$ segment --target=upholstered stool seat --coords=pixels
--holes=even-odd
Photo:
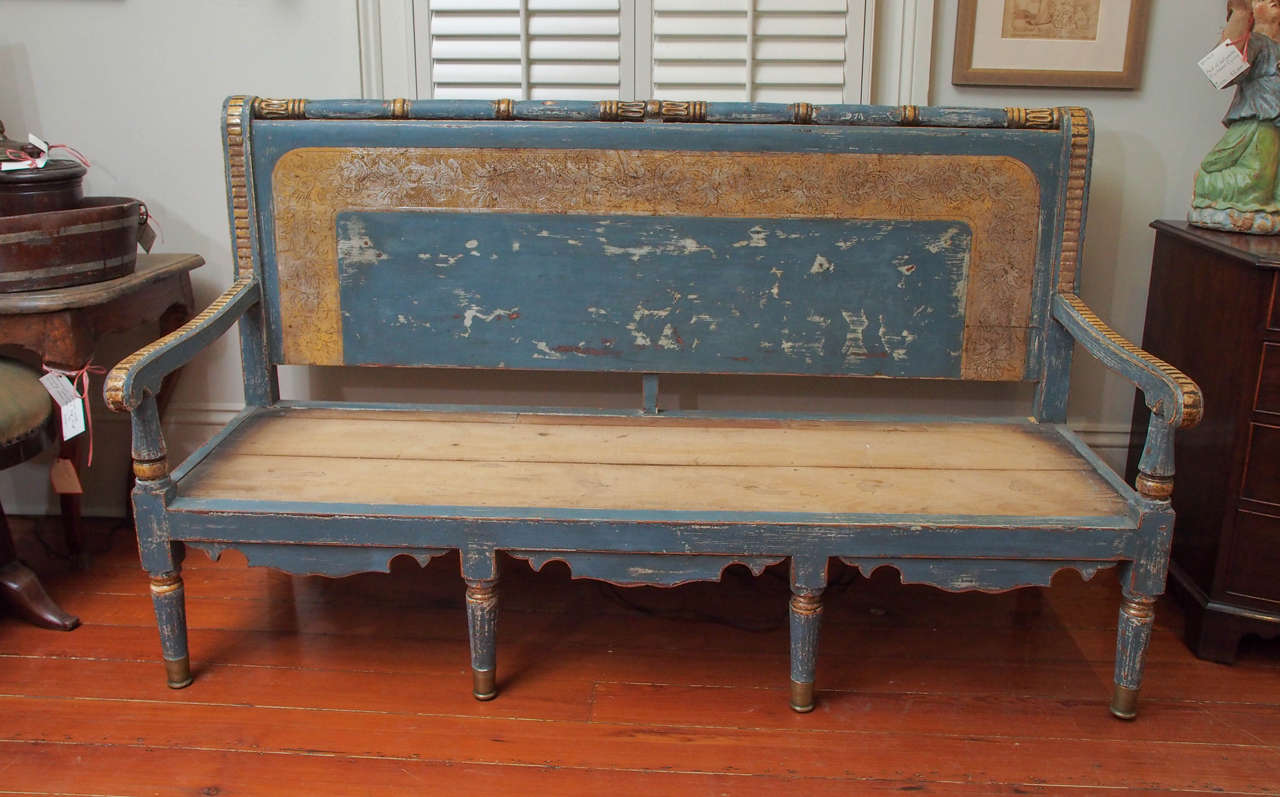
[[[13,360],[0,359],[0,449],[18,445],[28,438],[39,437],[49,423],[52,410],[50,397],[32,370]]]
[[[57,428],[52,401],[33,370],[18,362],[0,358],[0,468],[7,468],[35,456],[44,450],[54,441]],[[18,559],[3,512],[0,506],[0,597],[14,607],[20,615],[40,626],[61,630],[70,630],[79,625],[79,620],[63,611],[50,599],[34,573]]]

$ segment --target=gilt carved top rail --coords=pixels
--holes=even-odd
[[[859,126],[906,126],[1059,130],[1062,124],[1063,108],[1021,108],[983,109],[916,106],[886,106],[842,104],[716,102],[652,100],[557,101],[500,99],[451,101],[394,99],[378,100],[320,100],[255,98],[251,104],[254,119],[275,120],[325,119],[571,121],[624,122],[788,124]]]

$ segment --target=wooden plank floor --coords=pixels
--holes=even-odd
[[[1001,595],[951,594],[900,585],[888,569],[865,580],[842,568],[829,592],[819,667],[820,702],[815,713],[801,717],[787,709],[786,571],[772,570],[757,578],[732,570],[723,584],[623,591],[570,579],[559,564],[535,575],[519,562],[505,561],[499,651],[500,697],[487,704],[471,699],[457,558],[436,559],[426,570],[398,559],[391,574],[342,579],[296,578],[246,566],[237,553],[215,563],[193,551],[185,571],[196,682],[181,692],[165,688],[147,590],[128,529],[106,536],[110,522],[92,524],[90,545],[103,550],[87,572],[74,572],[46,553],[32,532],[56,539],[56,520],[14,520],[20,548],[61,604],[85,622],[71,634],[39,630],[0,614],[0,794],[155,795],[646,794],[855,794],[900,791],[940,795],[1124,793],[1280,794],[1280,643],[1248,641],[1235,668],[1197,661],[1177,636],[1182,618],[1172,601],[1160,601],[1140,720],[1122,724],[1107,713],[1118,587],[1111,571],[1086,584],[1073,573],[1060,573],[1053,589]]]

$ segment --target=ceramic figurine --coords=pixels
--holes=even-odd
[[[1228,0],[1228,23],[1222,37],[1235,46],[1249,63],[1248,68],[1230,82],[1236,92],[1223,121],[1228,130],[1206,157],[1197,171],[1192,207],[1188,215],[1189,223],[1202,227],[1257,234],[1280,234],[1280,128],[1280,71],[1280,0]]]

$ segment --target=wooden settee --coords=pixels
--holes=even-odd
[[[799,712],[814,706],[815,651],[829,563],[835,558],[866,571],[891,564],[905,580],[952,590],[1003,590],[1045,584],[1061,569],[1123,568],[1113,713],[1133,717],[1156,598],[1164,588],[1172,522],[1172,433],[1199,420],[1202,399],[1193,381],[1108,330],[1076,296],[1092,144],[1089,113],[1081,109],[976,109],[678,102],[314,101],[232,97],[224,105],[228,197],[237,273],[233,286],[187,326],[121,362],[108,378],[105,394],[111,408],[132,413],[136,520],[142,563],[149,573],[170,686],[191,682],[180,569],[182,547],[242,550],[251,564],[331,576],[387,569],[392,557],[461,553],[476,698],[496,695],[495,636],[499,551],[534,564],[563,561],[575,575],[631,586],[717,580],[726,566],[790,563],[791,704]],[[626,411],[280,401],[275,368],[285,364],[626,372],[635,376],[636,408]],[[833,376],[855,394],[866,378],[1025,382],[1035,397],[1020,417],[863,417],[663,410],[662,377],[686,373]],[[205,446],[176,468],[167,461],[155,400],[162,378],[239,323],[246,409]],[[1124,483],[1064,425],[1074,344],[1137,384],[1152,415],[1136,489]]]

